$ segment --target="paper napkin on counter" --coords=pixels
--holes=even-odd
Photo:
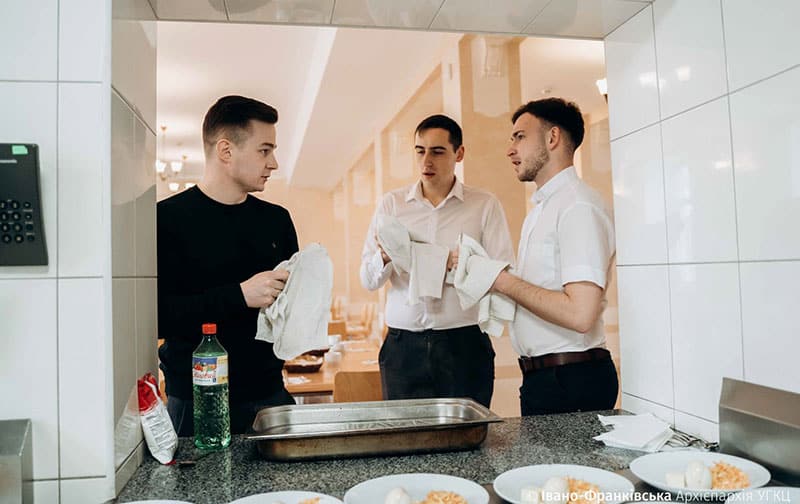
[[[615,427],[611,431],[598,435],[593,439],[604,442],[608,446],[648,452],[658,452],[672,436],[673,432],[669,424],[651,414],[647,413],[638,415],[621,415],[609,416],[597,415],[602,425]]]

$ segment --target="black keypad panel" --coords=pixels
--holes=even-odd
[[[43,266],[48,264],[47,243],[43,221],[41,193],[39,155],[39,146],[35,144],[21,143],[0,143],[0,268],[23,266]]]
[[[0,243],[9,244],[21,244],[26,241],[31,242],[35,242],[37,238],[33,206],[31,202],[27,201],[22,202],[11,199],[0,199],[0,232],[2,235],[0,238]]]

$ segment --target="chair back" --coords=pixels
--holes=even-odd
[[[333,402],[349,402],[378,401],[382,400],[382,389],[380,371],[340,371],[336,373],[334,379]]]
[[[346,322],[343,320],[337,320],[335,321],[328,322],[328,334],[339,334],[343,339],[346,337],[347,331]]]

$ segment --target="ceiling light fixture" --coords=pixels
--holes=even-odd
[[[182,170],[188,156],[182,155],[181,160],[179,160],[168,162],[163,160],[165,152],[166,136],[167,125],[160,126],[161,134],[161,145],[159,151],[160,156],[155,160],[155,170],[159,177],[164,181],[173,176],[177,176]]]

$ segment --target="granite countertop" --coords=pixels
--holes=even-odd
[[[400,456],[359,458],[305,462],[272,462],[261,459],[254,442],[235,435],[228,450],[209,454],[190,467],[163,466],[147,453],[144,462],[118,496],[119,503],[149,499],[171,499],[188,501],[198,504],[222,504],[248,495],[279,490],[304,490],[320,492],[341,498],[348,489],[365,480],[392,474],[419,472],[444,473],[472,480],[484,485],[490,484],[496,476],[510,469],[533,464],[561,463],[586,465],[617,472],[627,467],[640,453],[607,447],[591,438],[605,430],[597,419],[597,414],[615,414],[614,410],[506,419],[503,423],[490,424],[487,437],[478,449],[468,451]],[[181,438],[176,459],[190,459],[197,456],[191,438]]]

